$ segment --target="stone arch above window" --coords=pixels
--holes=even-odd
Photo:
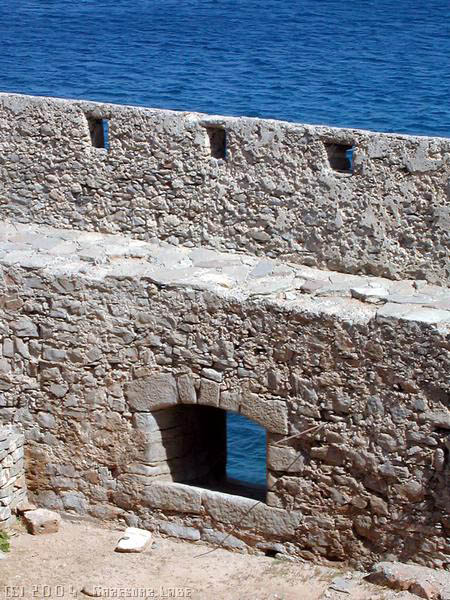
[[[204,378],[200,378],[199,385],[195,385],[193,376],[186,374],[176,376],[167,372],[156,372],[148,376],[137,379],[125,385],[125,394],[127,398],[130,412],[153,412],[181,404],[195,404],[235,411],[264,427],[268,432],[283,435],[288,434],[288,413],[286,403],[281,399],[254,394],[245,389],[233,393],[223,388],[220,383]]]

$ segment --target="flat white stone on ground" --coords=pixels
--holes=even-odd
[[[119,540],[114,551],[125,553],[136,553],[143,552],[150,543],[152,536],[150,532],[139,528],[130,527],[125,530],[123,536]]]

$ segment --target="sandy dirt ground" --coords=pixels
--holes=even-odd
[[[336,576],[350,576],[350,571],[320,567],[307,563],[290,562],[269,557],[241,554],[220,549],[202,557],[197,556],[211,548],[201,543],[189,543],[166,538],[154,537],[153,545],[141,554],[125,554],[113,552],[121,530],[104,528],[91,523],[63,521],[59,533],[32,537],[19,527],[11,539],[11,550],[0,563],[0,598],[42,599],[47,598],[88,599],[82,588],[104,598],[138,598],[210,600],[372,600],[417,598],[405,593],[398,594],[365,583],[356,583],[349,594],[330,590],[330,584]]]

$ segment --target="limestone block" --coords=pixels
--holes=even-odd
[[[203,368],[201,372],[201,375],[207,379],[214,381],[218,383],[221,383],[223,379],[223,373],[211,368]]]
[[[17,505],[16,509],[18,514],[22,515],[32,510],[36,510],[37,509],[36,505],[32,503],[27,500],[24,500]]]
[[[164,510],[175,511],[186,513],[200,514],[202,506],[202,490],[196,487],[175,483],[155,483],[145,488],[142,499],[143,505]]]
[[[39,412],[36,417],[38,422],[41,427],[50,429],[54,429],[56,426],[56,421],[53,415],[47,412]]]
[[[43,356],[44,360],[51,362],[62,362],[66,360],[66,351],[56,348],[49,346],[44,346],[43,351]]]
[[[126,466],[126,471],[127,475],[136,475],[144,477],[155,477],[161,475],[166,475],[172,472],[169,465],[165,462],[162,462],[154,466],[144,465],[146,464],[134,463]]]
[[[287,511],[283,509],[270,507],[261,502],[253,511],[255,514],[255,526],[256,530],[264,535],[271,536],[282,539],[290,539],[295,535],[295,531],[304,519],[301,513],[294,511]]]
[[[213,491],[205,490],[203,493],[203,504],[207,513],[216,521],[234,526],[239,526],[246,529],[253,529],[256,523],[255,510],[256,500]]]
[[[271,507],[279,508],[283,509],[283,503],[282,499],[279,494],[278,494],[274,492],[267,492],[266,497],[266,504]]]
[[[288,434],[288,411],[285,402],[277,399],[269,398],[267,399],[252,393],[247,392],[242,396],[240,410],[243,415],[261,425],[271,432],[275,433],[284,434]]]
[[[62,499],[65,510],[71,510],[77,513],[82,515],[86,513],[87,507],[87,503],[86,499],[83,494],[74,492],[66,492],[61,494]]]
[[[197,401],[197,397],[195,388],[193,383],[193,379],[189,374],[185,374],[178,377],[177,380],[178,391],[180,402],[184,404],[195,404]]]
[[[11,510],[9,506],[5,506],[1,508],[0,509],[0,522],[9,519],[11,516]]]
[[[206,379],[202,379],[200,387],[199,404],[217,407],[219,406],[220,388],[220,384],[214,381]]]
[[[0,501],[4,499],[6,499],[12,495],[14,489],[13,485],[8,482],[8,484],[2,487],[0,487]]]
[[[438,309],[431,309],[424,307],[419,307],[412,311],[407,314],[406,319],[416,322],[420,324],[425,324],[450,323],[450,311],[446,310]]]
[[[137,430],[148,433],[153,433],[171,429],[178,426],[182,421],[182,415],[175,409],[156,411],[152,413],[148,412],[138,412],[133,414],[132,421],[133,425]]]
[[[239,412],[241,397],[239,390],[227,391],[226,390],[221,392],[220,399],[220,408],[231,411]]]
[[[16,519],[15,515],[11,515],[10,517],[5,520],[0,520],[0,529],[3,530],[7,530],[13,527],[16,521]]]
[[[158,442],[162,443],[171,442],[176,439],[180,440],[186,433],[186,428],[185,424],[182,424],[171,428],[150,432],[145,432],[145,440],[149,443]]]
[[[121,538],[119,540],[114,551],[124,553],[139,553],[145,550],[151,542],[152,536],[150,532],[139,528],[129,527],[125,531]]]
[[[161,532],[172,537],[189,540],[196,541],[200,539],[200,533],[196,528],[184,526],[176,523],[162,522],[159,527]]]
[[[433,427],[445,429],[450,430],[450,410],[443,409],[445,410],[427,412],[420,416],[420,422],[426,422],[430,423]]]
[[[207,542],[216,546],[220,546],[225,548],[245,550],[247,547],[243,541],[236,537],[228,534],[224,532],[219,532],[213,529],[209,528],[203,528],[202,531],[201,539]]]
[[[61,498],[52,490],[44,490],[36,493],[36,504],[45,506],[50,509],[63,510],[63,504]]]
[[[8,484],[11,476],[9,468],[3,467],[0,471],[0,487],[2,487]]]
[[[180,457],[185,453],[186,443],[192,442],[190,437],[187,441],[186,438],[180,436],[169,441],[155,441],[149,442],[143,450],[142,461],[146,463],[152,463]]]
[[[361,286],[359,287],[355,287],[350,290],[353,297],[358,299],[375,303],[382,303],[389,295],[389,291],[384,287]]]
[[[59,529],[61,518],[57,513],[46,509],[38,509],[27,511],[24,515],[24,521],[27,527],[28,532],[34,535],[43,534],[56,533]]]
[[[376,319],[382,321],[391,319],[395,319],[409,321],[413,321],[425,325],[434,325],[440,323],[450,323],[450,311],[424,307],[417,307],[417,305],[411,303],[399,304],[388,302],[385,305],[378,309]]]
[[[285,538],[291,538],[302,520],[302,515],[297,512],[291,512],[281,509],[269,507],[263,502],[259,502],[253,499],[207,490],[203,494],[203,504],[207,513],[216,521],[245,529],[251,529],[266,535]]]
[[[301,473],[304,468],[304,460],[302,454],[294,449],[289,447],[273,446],[268,445],[267,462],[267,467],[275,471],[284,471],[290,473]]]
[[[178,392],[175,378],[170,373],[156,373],[151,376],[135,380],[125,386],[125,393],[130,407],[132,411],[146,412],[166,408],[178,404]]]
[[[38,337],[38,331],[36,325],[27,317],[22,317],[11,324],[12,328],[14,329],[15,333],[18,337]]]

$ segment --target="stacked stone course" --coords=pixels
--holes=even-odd
[[[26,488],[24,464],[24,435],[12,427],[0,427],[0,530],[8,530],[14,523],[16,510],[19,505],[26,501],[27,493]]]
[[[435,566],[449,565],[450,536],[450,295],[448,287],[448,140],[412,138],[245,119],[227,119],[78,102],[3,96],[0,123],[0,199],[4,221],[0,225],[0,420],[21,425],[25,433],[28,488],[35,502],[48,508],[104,519],[120,518],[130,525],[217,544],[227,532],[229,547],[284,552],[304,558],[342,560],[365,567],[387,555]],[[239,412],[264,426],[267,433],[267,482],[270,490],[263,504],[246,514],[255,501],[200,486],[199,480],[224,470],[223,419],[226,410]],[[330,164],[326,146],[332,141],[355,145],[354,174],[334,171]],[[88,119],[110,118],[110,150],[92,147]],[[210,156],[210,127],[226,128],[227,152],[223,159]]]

